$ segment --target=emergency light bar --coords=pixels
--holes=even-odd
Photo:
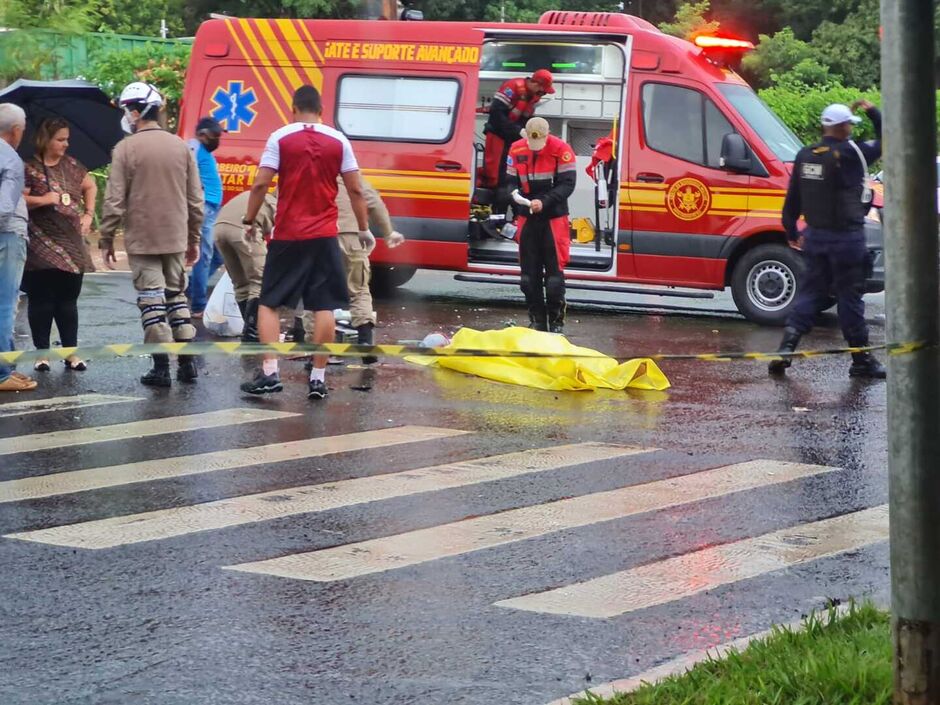
[[[753,43],[749,41],[729,38],[706,35],[699,35],[694,38],[693,43],[700,48],[705,49],[717,49],[730,50],[737,49],[743,51],[753,50],[755,48]]]
[[[742,59],[743,54],[754,49],[753,42],[729,37],[701,34],[691,39],[692,43],[701,50],[705,59],[711,63],[723,69],[736,67]]]

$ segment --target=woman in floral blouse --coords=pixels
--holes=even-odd
[[[78,315],[77,300],[81,291],[84,272],[95,270],[84,240],[92,226],[97,188],[95,181],[84,166],[66,153],[69,143],[69,125],[64,119],[50,118],[40,124],[35,137],[36,155],[25,164],[26,201],[29,212],[29,245],[22,287],[28,297],[28,318],[35,348],[41,350],[50,349],[51,322],[55,321],[63,347],[75,347],[78,343]],[[87,369],[85,363],[74,354],[64,361],[66,369],[80,371]],[[39,359],[34,366],[37,371],[49,371],[49,360]]]

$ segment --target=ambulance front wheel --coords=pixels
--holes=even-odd
[[[416,274],[416,268],[408,266],[392,266],[374,265],[372,268],[372,275],[370,286],[372,293],[376,296],[388,296],[394,293],[395,289],[407,283]]]
[[[804,265],[800,254],[785,244],[761,244],[744,253],[736,263],[731,278],[732,295],[738,310],[749,320],[762,325],[784,326],[794,304],[800,281],[804,272]]]

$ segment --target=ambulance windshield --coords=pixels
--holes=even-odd
[[[803,145],[798,138],[749,87],[744,85],[723,83],[719,85],[720,91],[742,117],[782,162],[792,162]]]

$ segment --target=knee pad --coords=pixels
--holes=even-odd
[[[165,327],[167,323],[167,308],[163,290],[148,290],[138,292],[137,304],[140,311],[141,321],[147,343],[164,342],[165,336]]]
[[[545,286],[546,292],[546,296],[551,299],[563,299],[565,292],[565,283],[563,277],[556,275],[551,275],[546,278]]]
[[[187,342],[193,340],[197,333],[191,322],[191,315],[187,299],[182,292],[174,291],[166,291],[166,309],[167,317],[175,342]]]

